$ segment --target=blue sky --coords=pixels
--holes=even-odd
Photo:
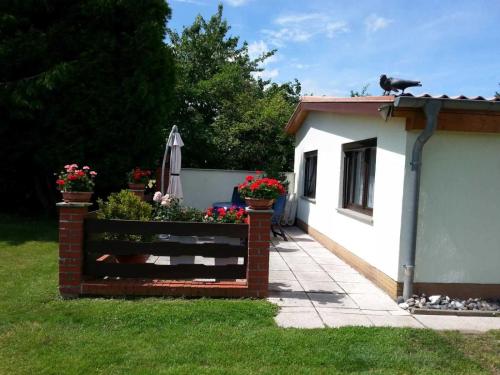
[[[351,89],[360,90],[364,84],[370,84],[368,92],[374,95],[382,93],[377,83],[380,74],[385,73],[389,76],[420,80],[424,87],[409,89],[414,94],[424,93],[491,97],[500,89],[500,1],[455,1],[448,0],[432,1],[396,1],[270,0],[223,0],[225,17],[232,27],[231,33],[249,42],[249,52],[255,56],[263,51],[277,48],[278,52],[265,66],[264,76],[280,83],[298,78],[302,85],[304,94],[347,96]],[[180,31],[184,25],[190,25],[198,13],[207,18],[216,12],[218,0],[168,0],[172,10],[172,18],[168,26]]]

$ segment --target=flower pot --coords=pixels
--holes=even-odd
[[[130,190],[139,191],[144,191],[145,189],[145,184],[143,183],[128,183],[129,188]]]
[[[245,197],[245,201],[249,208],[256,210],[268,210],[272,208],[272,205],[274,201],[274,199],[273,199],[251,198]]]
[[[93,192],[62,192],[63,200],[65,203],[74,202],[86,203],[90,202]]]
[[[116,255],[116,260],[117,258],[118,263],[125,264],[129,264],[140,263],[138,264],[146,263],[149,257],[149,255],[140,254],[138,255]]]

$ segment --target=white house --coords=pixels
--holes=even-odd
[[[298,195],[297,224],[320,242],[382,288],[393,297],[414,292],[455,296],[500,297],[500,99],[413,96],[408,94],[403,96],[360,97],[356,98],[303,97],[287,125],[285,130],[296,137],[295,159],[296,189]]]

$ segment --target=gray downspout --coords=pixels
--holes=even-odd
[[[441,101],[437,100],[429,100],[424,104],[423,109],[426,116],[426,126],[415,142],[412,153],[411,170],[409,179],[410,193],[409,209],[410,215],[410,223],[409,221],[410,235],[408,240],[409,246],[409,251],[407,260],[404,266],[403,298],[406,300],[412,297],[413,293],[414,270],[415,266],[416,250],[418,215],[420,188],[420,183],[422,163],[422,154],[424,145],[434,133],[437,126],[437,117],[441,107]]]

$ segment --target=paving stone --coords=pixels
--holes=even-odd
[[[343,264],[342,265],[336,264],[325,264],[327,265],[322,265],[322,268],[329,273],[334,273],[351,274],[355,274],[359,275],[359,272],[347,265]]]
[[[322,265],[326,265],[330,264],[335,265],[346,265],[346,263],[339,258],[333,255],[330,256],[324,255],[320,256],[314,256],[314,259],[318,264]]]
[[[269,280],[285,280],[294,281],[297,279],[296,278],[292,272],[288,269],[286,270],[270,270],[269,276]]]
[[[425,326],[432,329],[441,330],[458,330],[468,332],[483,332],[494,329],[500,329],[500,317],[471,317],[455,316],[433,315],[414,315],[415,318]]]
[[[411,316],[398,316],[388,315],[384,316],[380,315],[369,315],[368,317],[375,326],[382,327],[400,327],[421,328],[425,328],[422,324],[416,320]]]
[[[323,247],[303,247],[303,250],[307,253],[312,256],[319,257],[332,257],[336,258],[337,257],[333,254],[327,249]]]
[[[360,310],[363,314],[368,315],[373,315],[386,316],[390,315],[388,310],[374,310],[362,309]]]
[[[295,272],[294,270],[294,273],[299,281],[303,280],[308,281],[332,281],[332,278],[325,272],[317,272],[299,271]]]
[[[370,281],[364,277],[359,274],[351,273],[332,272],[328,272],[328,273],[335,281],[340,282],[349,282],[366,283],[370,283]]]
[[[284,262],[283,263],[277,262],[270,262],[269,267],[270,272],[273,271],[290,271],[290,267]]]
[[[274,280],[269,282],[269,290],[272,291],[287,291],[291,292],[298,291],[304,291],[304,290],[299,282],[295,280],[292,281],[288,280]]]
[[[378,294],[373,294],[348,294],[356,303],[361,309],[376,310],[399,310],[396,302],[386,295]]]
[[[307,306],[312,308],[313,306],[309,298],[305,292],[275,292],[271,291],[267,300],[280,306],[301,307]]]
[[[333,281],[317,281],[305,280],[301,280],[300,283],[306,292],[329,293],[344,293],[343,289],[339,285]]]
[[[355,302],[346,294],[334,293],[307,293],[312,302],[314,306],[319,307],[325,307],[357,309],[359,308]]]
[[[398,316],[407,316],[411,315],[409,311],[401,309],[397,310],[392,310],[387,312],[391,315]]]
[[[378,293],[385,294],[384,292],[375,286],[371,283],[367,282],[360,282],[362,283],[356,282],[357,283],[349,282],[345,282],[339,281],[338,283],[339,285],[345,292],[350,294],[353,293],[359,294],[359,293],[363,294]]]
[[[313,311],[314,312],[293,312],[289,313],[285,312],[280,312],[275,318],[276,323],[281,327],[286,328],[291,328],[289,327],[298,328],[308,329],[317,328],[324,328],[324,325],[317,312]]]
[[[320,266],[315,263],[290,263],[292,264],[288,264],[289,269],[290,269],[295,273],[299,272],[302,273],[321,273],[325,275],[325,280],[331,280],[331,278],[324,271]]]
[[[368,327],[373,325],[369,318],[367,316],[359,314],[348,314],[336,312],[329,312],[325,310],[320,310],[319,314],[324,323],[329,327],[359,326],[364,326]]]

